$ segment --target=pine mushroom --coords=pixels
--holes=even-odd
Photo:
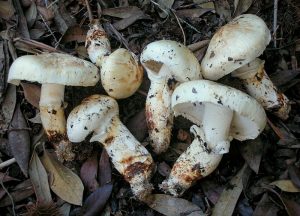
[[[72,146],[66,135],[66,121],[64,113],[64,93],[65,85],[78,86],[94,86],[99,80],[98,68],[91,63],[86,61],[66,54],[54,53],[44,53],[46,54],[34,55],[28,55],[20,57],[14,61],[10,68],[8,78],[8,82],[18,86],[21,80],[25,80],[33,82],[38,82],[42,84],[41,89],[41,93],[39,105],[42,124],[50,142],[54,145],[57,155],[60,160],[72,160],[74,156],[72,152]]]
[[[129,182],[134,195],[141,201],[146,201],[152,190],[152,186],[149,182],[154,167],[153,160],[146,148],[139,143],[119,119],[119,110],[117,102],[112,97],[101,95],[92,95],[82,101],[80,105],[74,108],[68,117],[67,122],[67,132],[69,139],[73,142],[81,142],[91,133],[93,133],[90,142],[98,141],[102,144],[108,153],[115,167],[124,177],[127,182]]]
[[[197,59],[189,49],[183,45],[177,42],[169,40],[162,40],[149,43],[142,52],[140,59],[141,63],[146,70],[151,83],[146,102],[146,118],[149,134],[154,152],[158,154],[166,151],[169,145],[173,123],[173,115],[171,109],[171,95],[177,83],[185,82],[190,80],[201,79],[200,66]]]
[[[241,79],[249,94],[258,100],[263,106],[267,110],[272,112],[279,117],[287,120],[290,107],[287,97],[283,94],[278,92],[278,90],[273,84],[264,70],[263,63],[260,59],[257,59],[263,52],[271,39],[270,31],[264,21],[258,16],[250,14],[244,14],[237,17],[217,31],[211,40],[205,56],[204,57],[201,64],[202,74],[204,78],[211,80],[217,80],[226,75],[234,71],[233,76],[237,77]]]
[[[194,183],[199,179],[204,177],[211,173],[217,166],[220,161],[223,154],[229,152],[230,142],[233,138],[241,141],[256,138],[263,130],[266,124],[266,115],[262,106],[253,98],[239,90],[206,80],[197,80],[186,82],[179,85],[175,90],[172,96],[172,106],[175,116],[181,115],[195,124],[191,128],[195,138],[189,148],[177,159],[167,180],[162,183],[161,188],[167,192],[175,196],[179,196]]]
[[[116,99],[121,99],[126,98],[134,94],[142,83],[143,73],[142,67],[139,64],[137,59],[135,55],[127,50],[122,48],[120,48],[111,53],[111,49],[109,40],[106,33],[99,22],[100,21],[94,20],[89,31],[88,30],[86,41],[86,45],[90,60],[94,63],[99,67],[100,67],[101,83],[108,95]]]

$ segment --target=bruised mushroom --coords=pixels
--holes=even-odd
[[[154,167],[153,160],[146,148],[139,143],[119,119],[119,110],[117,102],[112,97],[101,95],[93,95],[85,99],[84,101],[71,112],[67,120],[67,131],[69,139],[73,142],[81,142],[91,133],[93,133],[90,142],[98,141],[102,144],[108,153],[116,169],[124,176],[125,180],[129,182],[134,195],[141,201],[146,201],[152,190],[152,186],[149,182]]]
[[[139,64],[137,59],[135,55],[127,50],[122,48],[118,49],[111,53],[110,43],[106,33],[99,22],[100,21],[94,20],[91,29],[87,32],[86,45],[90,60],[97,65],[100,69],[101,78],[101,82],[104,88],[108,95],[112,97],[117,99],[121,99],[126,98],[134,94],[141,84],[142,82],[143,72],[142,68]]]
[[[151,83],[151,84],[146,101],[146,118],[149,131],[149,136],[152,142],[152,146],[155,152],[159,154],[166,151],[169,145],[173,123],[173,115],[171,109],[171,95],[177,83],[201,78],[200,70],[200,66],[197,59],[189,49],[183,45],[174,41],[166,40],[162,40],[160,41],[152,42],[146,46],[141,54],[141,62],[146,70]]]
[[[288,118],[288,114],[290,110],[290,106],[287,98],[284,94],[280,93],[270,80],[263,67],[263,62],[256,58],[262,54],[271,39],[270,31],[264,21],[256,15],[248,14],[244,14],[237,17],[227,24],[218,30],[211,40],[205,56],[201,64],[202,72],[203,77],[210,80],[216,80],[234,71],[233,75],[241,79],[249,94],[258,100],[263,106],[267,110],[274,112],[274,114],[283,119]]]
[[[190,128],[195,137],[191,145],[179,158],[175,163],[168,179],[163,182],[161,186],[165,191],[174,195],[179,196],[197,180],[206,176],[212,172],[217,166],[221,159],[221,154],[229,152],[230,141],[234,138],[241,141],[256,138],[263,130],[266,124],[266,115],[264,110],[260,104],[253,98],[239,90],[206,80],[197,80],[186,82],[178,86],[175,90],[172,96],[172,106],[175,116],[181,115],[195,124]]]
[[[41,93],[39,105],[42,124],[50,142],[54,145],[57,155],[60,160],[72,160],[74,156],[71,150],[71,144],[66,135],[66,121],[64,113],[64,93],[65,85],[78,86],[93,86],[98,82],[99,78],[98,69],[91,63],[86,61],[66,54],[54,53],[44,53],[46,54],[34,55],[29,55],[20,57],[14,61],[10,68],[8,78],[8,82],[19,86],[20,80],[24,80],[41,83]]]

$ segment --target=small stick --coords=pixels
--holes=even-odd
[[[174,10],[171,10],[176,19],[179,26],[182,32],[183,36],[183,45],[187,46],[186,45],[186,36],[182,26],[179,19],[176,14]]]
[[[204,40],[188,45],[187,47],[193,52],[197,51],[197,50],[201,49],[207,45],[209,44],[210,40]]]
[[[85,0],[86,5],[89,19],[90,23],[92,22],[93,18],[92,12],[91,9],[89,2],[89,0]]]
[[[147,93],[142,90],[137,90],[137,94],[138,92],[139,94],[144,96],[147,97]]]
[[[8,160],[1,163],[0,164],[0,169],[2,169],[16,162],[16,159],[14,158],[12,158]]]
[[[278,47],[277,46],[277,41],[275,40],[277,40],[276,36],[277,28],[277,20],[278,4],[278,0],[274,0],[274,7],[273,22],[273,32],[274,44],[274,48]]]

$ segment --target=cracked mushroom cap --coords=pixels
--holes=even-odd
[[[120,48],[115,51],[105,59],[101,66],[101,81],[104,88],[107,93],[112,97],[117,99],[121,99],[126,98],[134,94],[141,84],[143,76],[143,69],[135,58],[134,54],[131,54],[127,49]]]
[[[251,14],[244,14],[237,17],[227,24],[222,27],[215,33],[210,42],[206,54],[201,63],[202,74],[204,78],[211,80],[217,80],[237,69],[250,62],[262,54],[271,39],[270,31],[264,21],[258,16]]]
[[[233,110],[233,118],[231,123],[231,127],[228,135],[240,141],[256,138],[263,130],[266,124],[266,115],[263,108],[256,100],[240,90],[210,81],[206,80],[196,80],[194,81],[186,82],[179,85],[175,90],[172,96],[172,108],[174,111],[175,116],[181,115],[197,125],[201,125],[203,117],[205,105],[207,103],[211,103],[224,106],[232,110]]]
[[[149,44],[142,51],[140,59],[141,63],[145,68],[148,74],[149,78],[154,77],[158,77],[165,76],[165,74],[158,74],[161,67],[164,63],[170,70],[173,78],[180,82],[182,82],[201,78],[200,65],[197,59],[191,51],[185,46],[177,42],[169,40],[159,40],[161,41],[156,41]]]
[[[25,80],[33,82],[59,84],[63,85],[80,86],[94,86],[99,80],[99,73],[97,67],[91,63],[87,61],[72,56],[67,54],[55,53],[43,53],[45,54],[33,55],[27,55],[17,58],[13,63],[10,68],[8,78],[8,82],[18,86],[21,80]]]
[[[119,110],[117,102],[112,98],[108,96],[100,95],[93,95],[83,100],[81,104],[74,108],[69,115],[67,121],[67,132],[70,142],[81,142],[91,133],[96,130],[105,133],[104,130],[113,116],[119,116]],[[90,142],[97,141],[96,137],[92,137]]]

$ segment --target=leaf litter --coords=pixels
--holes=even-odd
[[[83,58],[88,58],[84,44],[89,24],[86,1],[24,1],[9,0],[0,2],[0,20],[1,24],[0,45],[0,101],[1,105],[0,116],[0,164],[6,163],[9,159],[16,158],[18,164],[9,164],[0,170],[0,176],[5,176],[0,183],[0,212],[10,215],[12,206],[16,203],[22,207],[13,208],[19,214],[25,214],[31,203],[37,206],[41,201],[60,206],[62,215],[74,215],[76,211],[90,215],[99,215],[103,213],[117,215],[191,215],[214,214],[219,211],[227,215],[245,215],[252,211],[254,215],[274,215],[285,211],[289,215],[296,215],[299,211],[300,196],[298,192],[300,184],[299,164],[299,106],[300,102],[299,69],[299,29],[300,5],[295,1],[279,1],[277,29],[277,48],[273,47],[273,40],[262,57],[265,61],[266,70],[277,86],[287,94],[292,104],[291,118],[283,122],[268,113],[268,125],[261,136],[254,140],[241,143],[235,140],[228,155],[224,156],[217,170],[208,177],[199,181],[180,198],[165,195],[155,186],[152,204],[146,205],[133,199],[129,186],[111,165],[107,152],[96,144],[79,143],[73,145],[77,156],[73,162],[60,164],[50,152],[52,147],[46,142],[44,149],[40,147],[35,148],[32,140],[43,133],[38,112],[39,105],[40,87],[34,83],[22,82],[22,88],[6,84],[9,64],[17,57],[31,53],[35,54],[45,52],[63,52]],[[199,61],[204,57],[209,41],[215,32],[224,24],[240,14],[247,13],[257,14],[265,20],[269,28],[273,27],[274,2],[243,0],[223,0],[211,2],[197,0],[185,2],[176,0],[164,1],[93,1],[89,1],[93,18],[99,18],[108,34],[113,50],[120,47],[126,48],[138,55],[147,44],[155,40],[168,39],[186,43],[194,53]],[[120,108],[120,116],[137,139],[150,150],[144,112],[145,96],[149,88],[149,79],[144,75],[144,82],[140,92],[127,99],[118,101]],[[168,175],[176,159],[191,143],[190,125],[177,119],[169,151],[160,156],[153,154],[157,167],[152,180],[154,185],[160,184]],[[104,93],[101,85],[91,88],[66,88],[65,99],[69,104],[66,110],[66,115],[85,97],[93,93]],[[249,166],[242,174],[239,170],[244,162]],[[234,84],[229,77],[229,85]],[[29,164],[29,177],[26,176]]]

